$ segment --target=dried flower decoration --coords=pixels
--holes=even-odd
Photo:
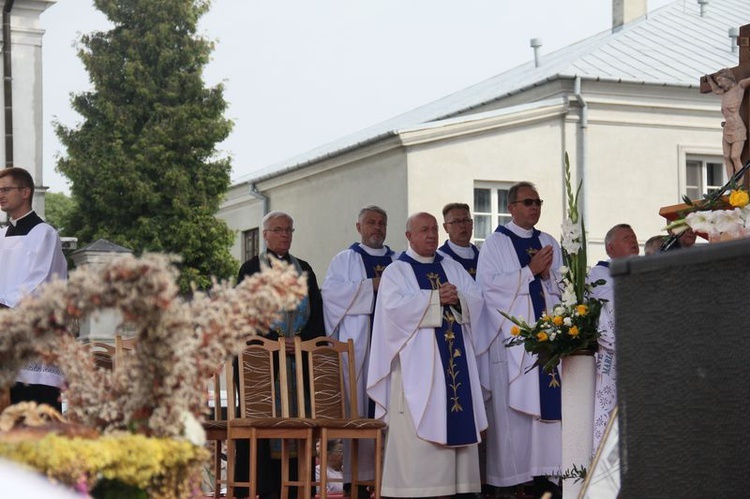
[[[100,269],[85,267],[72,272],[69,280],[49,283],[34,296],[26,297],[16,308],[0,310],[0,387],[9,387],[14,381],[18,370],[29,362],[40,358],[61,368],[67,380],[68,420],[104,431],[124,430],[159,437],[175,437],[184,435],[186,413],[202,421],[205,406],[203,382],[220,364],[241,351],[247,337],[266,330],[282,310],[293,309],[306,292],[306,277],[298,275],[294,268],[280,262],[244,280],[236,288],[225,282],[216,282],[209,293],[195,291],[189,299],[179,296],[176,281],[178,272],[173,264],[178,258],[159,254],[147,254],[139,259],[129,255],[118,258]],[[134,354],[121,357],[115,372],[97,368],[92,357],[69,332],[76,320],[99,309],[115,309],[121,312],[124,321],[119,327],[134,331],[137,341]]]

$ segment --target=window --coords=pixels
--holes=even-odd
[[[476,183],[474,191],[474,204],[473,208],[474,228],[474,243],[481,247],[482,242],[493,232],[498,225],[505,224],[511,220],[510,214],[507,210],[508,200],[508,195],[511,184],[504,183],[500,184],[494,183]]]
[[[249,230],[243,231],[243,246],[242,251],[243,253],[242,258],[244,262],[259,254],[259,228],[255,228]]]
[[[706,157],[691,157],[686,158],[686,177],[685,194],[692,200],[701,199],[704,194],[708,194],[722,187],[728,181],[725,177],[725,168],[721,159]]]

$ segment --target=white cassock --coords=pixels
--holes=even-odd
[[[372,282],[367,276],[362,256],[351,248],[337,254],[331,261],[321,289],[326,333],[345,342],[352,338],[355,351],[355,368],[357,384],[357,406],[359,415],[364,418],[368,413],[368,399],[366,389],[367,368],[370,351],[370,333],[375,301],[375,295]],[[374,480],[374,454],[372,441],[362,441],[359,445],[358,469],[360,480]],[[385,256],[389,250],[387,247],[376,249],[360,244],[360,248],[373,256]],[[351,483],[351,467],[344,465],[345,483]],[[350,459],[350,441],[345,439],[345,459]],[[391,259],[397,258],[398,254],[393,252]],[[348,389],[349,377],[344,379]],[[344,365],[346,373],[349,365]]]
[[[26,295],[33,295],[43,283],[51,281],[56,278],[67,279],[67,265],[58,233],[53,227],[39,219],[35,212],[32,211],[17,220],[19,227],[30,221],[27,217],[34,217],[39,221],[28,233],[5,237],[10,225],[0,230],[0,303],[12,308]],[[60,387],[65,383],[62,374],[56,367],[38,363],[31,363],[19,372],[16,381],[24,383]]]
[[[480,252],[476,279],[483,292],[485,301],[485,326],[479,329],[476,341],[483,387],[490,392],[487,408],[489,423],[486,439],[487,451],[487,483],[501,488],[527,482],[535,476],[554,476],[560,474],[562,461],[561,422],[542,422],[539,395],[538,367],[526,373],[536,361],[536,357],[525,351],[523,345],[506,348],[512,323],[501,315],[499,310],[534,323],[535,315],[528,285],[534,278],[528,266],[521,268],[512,240],[504,234],[495,231],[485,240]],[[550,279],[542,282],[548,311],[560,301],[557,271],[562,265],[562,256],[557,240],[543,232],[538,236],[543,247],[549,245],[554,248]],[[520,228],[511,221],[505,226],[519,237],[530,238],[533,231]]]
[[[388,425],[383,476],[383,496],[438,496],[480,491],[481,487],[476,443],[460,447],[447,446],[447,414],[448,393],[446,379],[434,329],[441,326],[443,318],[437,290],[421,289],[411,264],[397,259],[384,272],[381,279],[375,315],[367,386],[369,395],[376,403],[376,417],[384,419]],[[462,327],[465,351],[461,353],[467,362],[477,443],[480,439],[479,432],[487,427],[473,344],[473,323],[481,317],[483,302],[480,289],[460,264],[446,257],[440,262],[449,282],[459,289],[461,312],[453,314]],[[406,254],[420,262],[426,262],[410,249]]]
[[[601,310],[599,321],[599,330],[601,334],[598,340],[599,347],[596,356],[596,391],[594,408],[593,451],[597,450],[608,424],[611,412],[617,404],[616,379],[615,332],[614,317],[614,294],[613,285],[608,266],[596,265],[590,271],[588,278],[590,283],[600,280],[607,281],[604,285],[595,286],[590,295],[594,298],[607,300]]]

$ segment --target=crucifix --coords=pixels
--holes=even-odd
[[[700,77],[700,93],[714,92],[722,97],[721,109],[725,119],[722,124],[723,130],[723,156],[728,178],[750,160],[750,140],[748,140],[748,130],[750,130],[750,98],[747,90],[750,86],[750,24],[740,27],[737,42],[739,49],[739,65],[734,67],[722,69],[713,74]],[[745,174],[743,183],[747,189],[749,181],[749,176]]]

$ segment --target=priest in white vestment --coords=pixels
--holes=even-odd
[[[9,224],[0,231],[0,307],[14,308],[25,296],[34,294],[42,284],[57,279],[67,279],[67,262],[63,253],[61,240],[56,230],[37,215],[32,206],[34,183],[31,173],[21,168],[7,168],[0,170],[0,207],[9,217]],[[11,389],[11,403],[34,401],[47,404],[61,410],[60,390],[64,382],[63,374],[55,367],[34,361],[22,369],[17,376],[16,383]]]
[[[353,340],[355,352],[355,364],[358,414],[362,417],[373,416],[366,389],[367,368],[370,351],[372,321],[380,279],[384,270],[398,255],[384,244],[387,232],[387,214],[381,207],[370,205],[362,208],[357,217],[356,228],[361,237],[361,241],[338,253],[331,261],[321,289],[322,295],[326,333],[342,341]],[[365,440],[359,444],[358,471],[360,481],[374,480],[374,441]],[[350,462],[350,440],[344,440],[345,463]],[[351,483],[351,467],[344,464],[344,483]],[[349,381],[348,376],[345,380],[348,395]],[[349,371],[346,364],[344,373]]]
[[[562,265],[562,257],[558,242],[550,235],[533,228],[540,218],[542,202],[533,184],[521,181],[510,188],[508,209],[513,220],[487,237],[480,251],[477,274],[477,281],[483,292],[486,305],[484,317],[486,325],[477,336],[477,348],[483,385],[491,394],[487,404],[489,426],[486,438],[487,452],[486,483],[499,487],[511,487],[534,479],[541,491],[553,487],[544,477],[560,475],[562,452],[560,412],[560,374],[549,376],[533,365],[538,358],[524,350],[523,345],[507,348],[512,323],[501,315],[499,310],[532,323],[546,310],[550,309],[560,301],[559,277],[556,272]]]
[[[428,213],[417,213],[408,219],[406,233],[410,248],[385,270],[381,278],[375,314],[367,388],[376,405],[375,415],[387,423],[382,492],[383,496],[402,497],[446,496],[461,493],[473,493],[481,490],[477,448],[481,432],[487,425],[473,345],[473,326],[481,316],[483,301],[478,287],[460,264],[436,254],[438,242],[438,227],[436,219]]]
[[[445,257],[449,257],[461,264],[474,280],[476,277],[476,271],[479,253],[479,249],[471,241],[473,234],[473,222],[468,204],[462,203],[450,203],[443,207],[442,211],[444,219],[443,227],[449,238],[442,246],[438,248],[437,253]]]
[[[611,412],[617,404],[614,306],[615,305],[613,283],[609,271],[609,267],[611,259],[621,258],[638,255],[640,250],[636,234],[629,224],[618,224],[609,230],[605,236],[605,248],[610,260],[599,262],[589,271],[588,280],[589,284],[601,283],[593,287],[591,296],[598,299],[606,300],[601,310],[599,320],[599,330],[601,334],[598,340],[598,350],[596,356],[596,391],[594,408],[593,453],[597,450],[609,422]]]

